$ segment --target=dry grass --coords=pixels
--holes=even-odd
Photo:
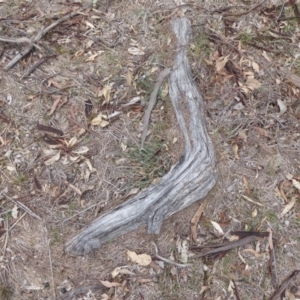
[[[293,19],[279,22],[259,12],[272,4],[280,5],[282,1],[268,1],[259,9],[239,17],[229,17],[227,26],[213,10],[225,6],[224,1],[191,1],[174,11],[174,1],[111,1],[99,4],[98,10],[87,9],[84,13],[61,24],[44,37],[38,49],[26,57],[9,71],[1,70],[0,117],[0,152],[1,248],[0,299],[63,299],[64,292],[82,287],[99,287],[99,280],[112,280],[110,274],[116,267],[125,266],[139,276],[125,276],[118,278],[128,290],[97,288],[91,292],[85,290],[86,299],[100,299],[105,292],[112,299],[146,299],[225,299],[231,279],[237,283],[241,299],[268,299],[274,290],[268,267],[268,257],[255,258],[253,254],[237,249],[216,260],[192,260],[193,268],[177,269],[167,264],[160,270],[150,267],[142,267],[127,261],[126,250],[154,255],[153,239],[158,246],[160,255],[169,258],[172,254],[179,262],[176,241],[191,238],[189,221],[197,208],[196,204],[165,221],[160,236],[148,236],[144,227],[105,245],[98,251],[87,257],[72,257],[63,253],[64,243],[102,213],[123,202],[134,188],[143,189],[165,174],[182,154],[183,144],[169,98],[162,96],[151,116],[150,132],[144,151],[139,150],[143,106],[139,105],[123,113],[107,127],[90,126],[89,122],[100,113],[111,114],[135,96],[139,96],[147,102],[160,67],[172,65],[176,40],[169,27],[169,19],[185,15],[193,22],[194,37],[189,53],[195,79],[206,101],[207,113],[207,125],[217,151],[219,179],[217,186],[210,192],[209,201],[199,227],[199,243],[209,243],[216,240],[210,220],[219,222],[226,233],[232,230],[265,230],[270,226],[276,241],[276,279],[279,284],[294,268],[299,268],[299,199],[295,205],[292,214],[279,218],[285,204],[278,190],[282,181],[287,181],[285,190],[288,200],[298,196],[298,191],[289,184],[285,174],[299,175],[299,121],[293,105],[299,96],[299,89],[285,81],[279,67],[289,67],[300,76],[297,52],[299,41],[299,26]],[[42,25],[48,26],[62,15],[81,6],[56,1],[16,1],[0,4],[1,36],[14,37],[35,35]],[[224,69],[216,71],[216,59],[225,55],[243,72],[252,72],[262,86],[241,98],[240,91],[233,77]],[[56,153],[45,139],[45,132],[37,130],[37,122],[64,131],[61,140],[68,141],[76,135],[78,142],[73,149],[66,147],[60,150],[60,159],[49,166],[44,163]],[[1,43],[1,67],[5,66],[24,45]],[[43,56],[55,54],[26,78],[20,79],[25,70]],[[97,95],[106,84],[112,85],[112,98],[109,105],[102,105],[104,98]],[[54,101],[53,95],[67,96],[68,101],[51,115],[49,113]],[[145,56],[132,56],[127,50],[134,44],[145,48]],[[267,240],[245,247],[261,253],[267,251]],[[29,210],[20,209],[16,218],[11,215],[17,200]],[[94,105],[90,116],[85,115],[85,102],[88,98]],[[277,98],[285,102],[288,110],[280,116]],[[84,146],[90,150],[77,160],[71,158],[79,155],[74,152]],[[248,193],[249,197],[265,206],[257,207],[240,196]],[[283,34],[274,39],[271,31],[264,30],[268,27]],[[269,48],[270,52],[249,45],[249,42]],[[293,10],[284,7],[285,17],[293,16]],[[131,86],[125,82],[128,72],[133,75]],[[221,42],[211,37],[212,31],[221,37]],[[250,64],[254,61],[260,68],[257,73]],[[200,293],[202,286],[207,286],[204,297]],[[257,128],[263,128],[270,137],[265,136]],[[86,60],[101,50],[91,62]],[[245,6],[240,0],[231,5]],[[233,151],[237,145],[239,160]],[[250,186],[247,192],[245,178]],[[89,168],[88,159],[94,170]],[[40,220],[29,213],[39,216]]]

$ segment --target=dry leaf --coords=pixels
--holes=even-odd
[[[77,142],[77,137],[75,137],[77,136],[73,137],[67,142],[66,140],[65,142],[67,147],[70,148],[74,146]]]
[[[127,269],[124,268],[126,267],[118,267],[114,269],[111,273],[111,274],[114,279],[117,275],[122,274],[131,275],[135,275],[135,273],[130,271]]]
[[[249,197],[244,195],[241,195],[244,199],[250,202],[259,206],[264,207],[264,205],[258,202],[253,200]]]
[[[248,139],[247,134],[248,129],[244,129],[240,131],[239,130],[238,137],[244,141],[245,142],[247,142],[247,137]]]
[[[77,194],[81,196],[82,194],[82,193],[78,188],[71,184],[67,182],[65,183],[68,184],[69,187],[74,190]]]
[[[268,133],[267,130],[266,130],[263,128],[258,127],[254,127],[255,131],[261,136],[268,138],[271,138]]]
[[[249,184],[247,179],[244,175],[243,177],[243,181],[245,189],[247,195],[249,196],[251,193],[249,186]]]
[[[85,21],[86,25],[92,29],[96,28],[95,27],[93,24],[87,21]]]
[[[252,211],[251,216],[252,214],[252,218],[255,218],[257,216],[257,212],[258,213],[256,208]]]
[[[256,78],[248,77],[245,83],[245,84],[247,87],[249,89],[253,91],[254,90],[261,87],[262,84],[257,80],[255,79]]]
[[[105,99],[102,104],[103,105],[110,102],[111,97],[111,93],[112,87],[108,84],[106,84],[103,88],[98,95],[99,97],[104,96]]]
[[[18,217],[18,209],[19,209],[17,205],[15,205],[11,211],[11,214],[14,219],[17,219]]]
[[[132,47],[128,49],[128,52],[133,55],[145,55],[145,52],[143,50],[136,47]]]
[[[139,188],[133,188],[133,190],[132,188],[126,196],[127,197],[137,194],[140,190]]]
[[[76,150],[71,151],[76,154],[83,154],[88,152],[89,150],[90,149],[86,146],[82,146]]]
[[[262,54],[267,61],[270,62],[271,62],[271,59],[270,59],[265,51],[263,51]]]
[[[269,254],[266,252],[262,253],[258,253],[258,252],[252,249],[244,249],[243,252],[247,252],[251,253],[257,258],[261,258],[266,256]]]
[[[251,78],[254,78],[254,72],[250,71],[246,71],[245,70],[244,75]]]
[[[300,189],[300,182],[294,179],[292,179],[293,186],[297,188],[299,191]]]
[[[79,57],[83,55],[85,51],[84,50],[80,50],[75,53],[74,58],[75,58]]]
[[[220,225],[216,222],[214,221],[210,221],[213,226],[217,232],[221,235],[225,234],[224,233],[223,230]]]
[[[252,61],[252,67],[258,74],[260,70],[260,69],[258,64],[256,62]]]
[[[56,110],[57,106],[58,105],[60,101],[60,97],[56,99],[52,105],[51,109],[50,110],[47,114],[49,116],[51,116],[54,112]]]
[[[104,286],[108,288],[122,286],[122,284],[120,283],[114,282],[104,281],[100,280],[100,281]]]
[[[87,49],[91,47],[94,43],[94,41],[92,40],[88,40],[85,45],[86,50]]]
[[[81,159],[81,157],[79,156],[74,157],[76,156],[69,156],[69,158],[71,162],[75,162],[78,161],[78,163]]]
[[[84,160],[88,167],[90,172],[92,173],[98,171],[96,169],[92,167],[91,162],[88,160],[90,159],[84,158]]]
[[[246,94],[248,94],[250,91],[248,88],[240,83],[239,84],[241,88],[241,91]]]
[[[153,280],[149,278],[150,279],[144,278],[139,278],[136,280],[140,283],[146,283],[153,282]]]
[[[60,108],[68,101],[67,96],[53,95],[52,94],[52,98],[54,99],[54,102],[49,112],[48,113],[49,117],[50,116],[55,112],[55,110]]]
[[[161,98],[163,99],[168,95],[169,91],[169,86],[168,82],[166,82],[161,90]]]
[[[45,161],[44,164],[48,166],[52,164],[60,159],[60,149],[53,157]]]
[[[207,291],[208,286],[204,286],[204,284],[201,288],[199,295],[200,294],[201,295],[206,289]]]
[[[48,84],[47,87],[50,87],[52,85],[59,89],[62,89],[62,86],[58,83],[52,79],[51,78],[48,80]]]
[[[188,261],[188,253],[189,245],[187,240],[183,240],[183,241],[179,243],[178,248],[178,253],[180,253],[180,261],[183,263],[187,263]]]
[[[127,145],[122,142],[121,143],[120,145],[123,152],[127,149]]]
[[[267,230],[269,233],[269,237],[268,238],[270,250],[273,250],[274,246],[273,246],[272,231],[270,227],[269,226]]]
[[[240,158],[238,154],[239,148],[237,144],[235,144],[233,145],[233,149],[235,157],[235,158],[239,160]]]
[[[207,200],[204,200],[199,207],[197,211],[191,220],[191,227],[192,235],[194,242],[197,242],[197,225],[204,210],[206,206],[207,202]]]
[[[6,167],[8,171],[12,172],[16,171],[16,168],[12,165],[7,165]]]
[[[103,53],[105,51],[96,51],[98,52],[90,56],[86,59],[85,58],[85,62],[87,62],[94,61],[96,57]]]
[[[292,199],[290,201],[284,208],[280,215],[280,217],[282,217],[292,209],[296,202],[296,197],[292,197]]]
[[[98,116],[94,118],[91,122],[91,125],[97,126],[99,125],[103,128],[109,125],[109,122],[103,119],[106,116],[101,115],[100,113]]]
[[[148,266],[151,262],[152,261],[151,256],[150,256],[146,254],[142,254],[138,255],[133,251],[129,251],[128,249],[127,254],[131,261],[136,263],[142,266]]]
[[[282,100],[278,99],[277,102],[278,105],[280,110],[279,114],[282,115],[287,111],[287,107],[286,106]]]
[[[176,267],[174,266],[172,266],[170,270],[171,275],[173,275],[176,279],[178,276],[178,271]]]
[[[225,66],[228,61],[228,56],[224,57],[221,57],[216,60],[216,71],[219,72],[223,69],[224,69]]]
[[[127,86],[131,86],[132,84],[132,72],[128,71],[127,70],[126,77],[126,82]]]
[[[159,69],[159,67],[152,67],[150,71],[150,74],[152,74],[158,71]]]

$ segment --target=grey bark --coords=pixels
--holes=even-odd
[[[184,154],[158,184],[151,186],[136,196],[95,220],[89,226],[74,237],[66,245],[66,251],[78,255],[84,255],[95,249],[99,248],[104,243],[144,225],[148,225],[148,234],[158,234],[165,219],[195,202],[205,197],[215,184],[217,179],[215,154],[213,145],[206,129],[204,103],[201,95],[193,79],[186,51],[188,44],[192,37],[191,26],[189,20],[185,18],[181,18],[171,21],[171,26],[176,35],[178,42],[174,64],[170,74],[169,83],[170,88],[169,93],[176,115],[178,123],[182,131],[185,142]]]

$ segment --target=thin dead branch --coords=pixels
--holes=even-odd
[[[39,220],[41,220],[41,218],[26,206],[22,203],[18,201],[16,201],[7,195],[5,193],[5,197],[7,198],[15,204],[21,208],[31,216]]]
[[[288,286],[293,279],[300,273],[300,269],[295,269],[297,270],[294,270],[280,286],[274,293],[270,299],[270,300],[274,300],[279,299],[279,298],[284,291]]]
[[[35,63],[27,70],[25,72],[21,77],[20,79],[23,79],[28,76],[37,68],[42,64],[48,59],[54,56],[46,56],[48,57],[44,57],[39,60]]]
[[[224,17],[235,16],[240,16],[248,14],[256,9],[265,3],[268,0],[264,0],[259,3],[253,6],[249,9],[243,12],[237,13],[227,13],[223,15]]]
[[[209,256],[222,253],[222,252],[226,252],[235,248],[237,248],[243,246],[252,242],[256,240],[257,238],[257,237],[253,235],[240,239],[240,240],[228,243],[224,246],[219,247],[215,249],[209,250],[204,253],[198,254],[197,254],[192,258],[197,258],[202,257]]]
[[[192,266],[194,264],[183,264],[177,263],[168,259],[167,259],[163,257],[158,254],[158,249],[155,243],[153,242],[151,242],[155,249],[155,257],[169,264],[174,265],[180,268],[184,268]]]
[[[146,110],[144,115],[143,128],[141,139],[141,148],[143,148],[146,138],[148,129],[149,122],[151,113],[156,103],[156,100],[159,89],[164,79],[168,76],[170,72],[170,68],[165,68],[164,70],[159,73],[157,80],[154,86],[154,88],[151,94],[147,109]]]
[[[0,41],[2,41],[12,43],[28,43],[29,45],[22,52],[18,54],[6,65],[5,70],[9,70],[12,67],[20,60],[30,52],[34,47],[39,48],[36,44],[38,42],[51,30],[58,25],[63,22],[81,13],[86,8],[84,7],[75,12],[73,12],[59,19],[58,20],[47,27],[46,28],[42,27],[39,31],[37,35],[32,39],[26,38],[27,37],[15,38],[16,39],[4,37],[0,37]]]

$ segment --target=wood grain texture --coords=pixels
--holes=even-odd
[[[178,42],[174,64],[170,74],[169,83],[170,88],[169,93],[185,142],[185,149],[184,154],[158,184],[151,186],[136,196],[98,218],[66,244],[66,251],[78,255],[84,255],[97,248],[106,242],[144,225],[148,225],[148,234],[158,234],[164,220],[170,216],[195,202],[205,197],[215,184],[217,179],[215,154],[213,145],[206,129],[204,103],[201,95],[193,79],[191,69],[187,57],[186,48],[192,37],[191,25],[188,19],[182,18],[171,21],[171,26],[177,38]]]

